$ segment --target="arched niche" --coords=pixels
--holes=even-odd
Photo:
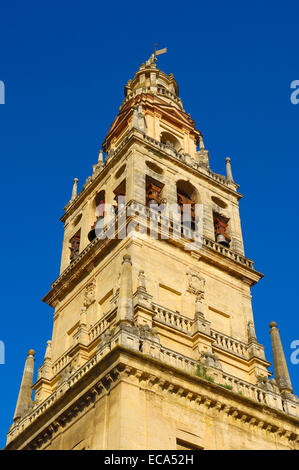
[[[215,196],[212,196],[211,198],[214,203],[221,208],[224,209],[227,207],[227,203],[225,202],[221,199]]]
[[[74,227],[78,225],[82,218],[82,212],[78,214],[74,219],[72,224],[73,226]]]
[[[123,164],[117,171],[115,174],[115,179],[117,179],[122,175],[123,175],[126,169],[126,164]]]
[[[162,131],[160,135],[160,139],[161,143],[167,144],[175,148],[175,150],[179,152],[183,150],[181,143],[179,140],[179,139],[169,132],[165,131]]]
[[[146,166],[152,171],[157,174],[162,175],[163,173],[163,169],[153,162],[149,161],[146,161]]]
[[[189,213],[191,217],[191,228],[194,229],[198,220],[196,220],[196,204],[199,203],[199,196],[198,192],[194,186],[188,181],[184,180],[178,180],[176,184],[177,192],[177,199],[178,209],[182,217],[185,210],[190,211]],[[182,224],[184,223],[182,218]]]

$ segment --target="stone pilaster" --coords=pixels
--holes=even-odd
[[[203,293],[201,293],[196,296],[195,305],[195,314],[193,324],[193,333],[192,335],[194,343],[193,345],[193,349],[195,353],[195,359],[199,359],[203,351],[212,351],[212,343],[214,342],[214,338],[210,334],[210,322],[205,318],[204,313],[202,301],[203,297]]]

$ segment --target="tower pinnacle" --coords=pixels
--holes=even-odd
[[[271,337],[273,355],[274,367],[275,376],[277,384],[281,392],[286,393],[292,393],[293,391],[284,354],[279,332],[276,322],[271,322],[269,325],[271,329],[270,331]]]
[[[34,364],[35,358],[34,360],[35,351],[31,349],[27,352],[27,357],[25,363],[23,375],[18,397],[14,418],[14,422],[15,421],[21,418],[30,408],[32,404],[32,389],[34,369]]]
[[[78,178],[74,178],[73,182],[73,186],[71,200],[74,200],[76,198],[77,194]]]
[[[228,156],[226,159],[226,168],[227,180],[230,182],[234,182],[232,174],[231,165],[231,160]]]

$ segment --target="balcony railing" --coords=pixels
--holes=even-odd
[[[217,331],[211,329],[211,335],[215,340],[215,344],[222,349],[223,349],[248,359],[248,346],[244,343]]]
[[[152,308],[155,313],[154,321],[159,322],[179,330],[189,335],[192,331],[193,320],[189,319],[189,318],[184,316],[177,312],[174,312],[170,310],[160,306],[156,304],[152,304]]]

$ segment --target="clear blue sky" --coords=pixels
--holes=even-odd
[[[70,197],[73,177],[79,177],[79,188],[91,173],[102,141],[122,102],[124,85],[151,53],[155,42],[161,47],[168,46],[168,53],[159,58],[159,67],[167,73],[174,73],[186,111],[190,112],[203,134],[213,171],[224,174],[226,156],[231,156],[233,175],[245,197],[240,204],[246,255],[255,261],[255,267],[266,276],[252,291],[256,330],[259,341],[265,345],[266,357],[272,361],[268,323],[275,319],[279,326],[294,387],[299,392],[299,365],[290,364],[290,342],[299,338],[298,317],[298,219],[297,206],[299,141],[298,136],[299,106],[290,103],[290,82],[299,78],[298,57],[298,1],[196,1],[143,3],[139,1],[123,2],[76,1],[28,2],[0,2],[0,79],[6,84],[6,104],[0,106],[1,199],[2,203],[1,308],[0,340],[4,341],[6,349],[6,365],[0,365],[0,446],[5,445],[5,435],[12,420],[27,349],[36,349],[36,366],[41,366],[46,344],[52,333],[52,309],[40,301],[58,275],[63,227],[59,220],[64,206]]]

